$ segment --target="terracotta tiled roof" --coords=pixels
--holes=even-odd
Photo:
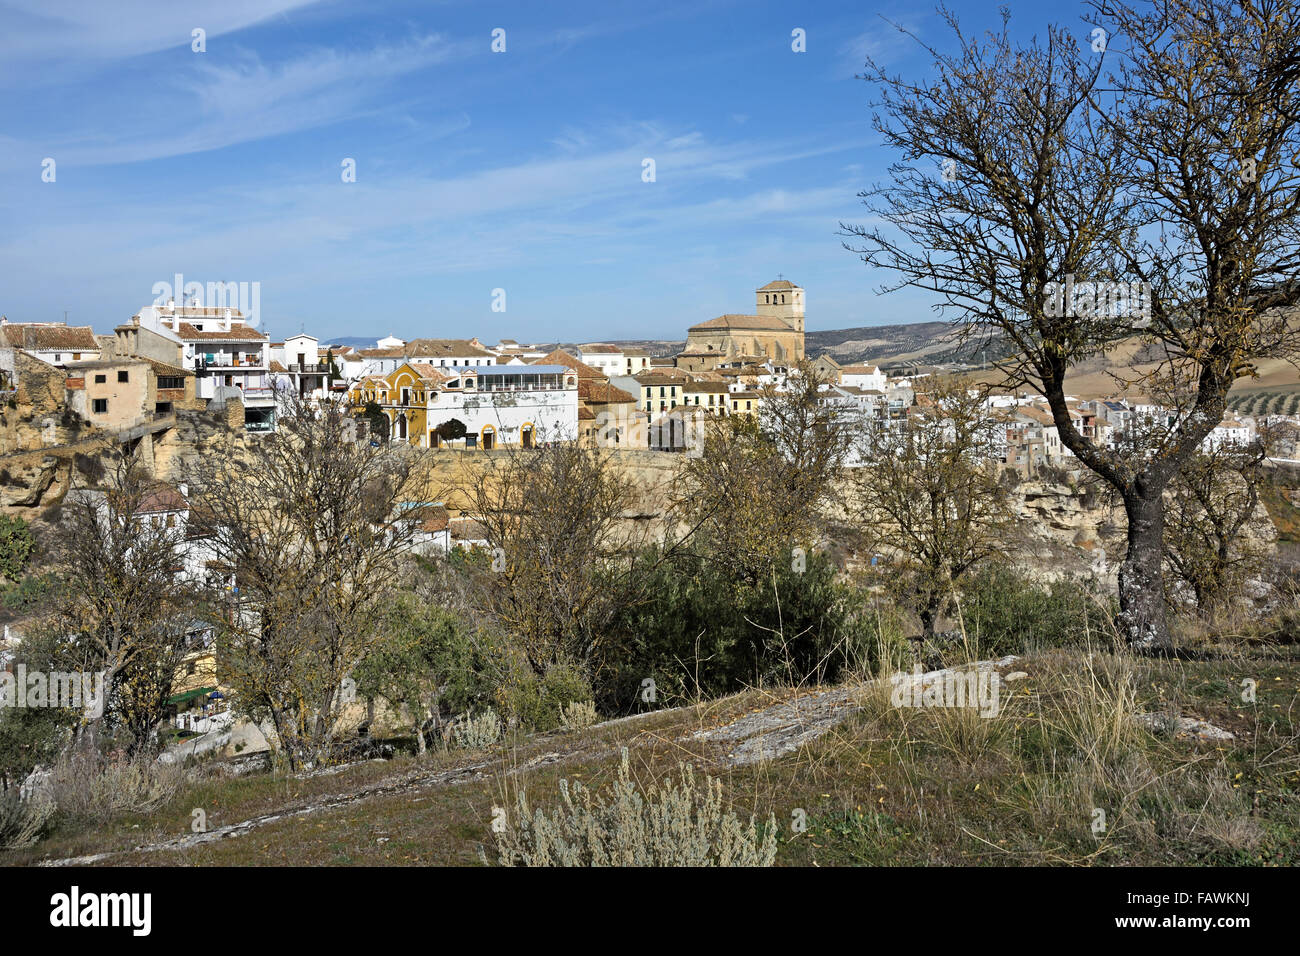
[[[528,364],[539,365],[562,365],[574,370],[578,373],[579,382],[583,379],[605,380],[605,376],[598,371],[586,365],[567,352],[561,349],[557,349],[542,357]]]
[[[140,360],[145,362],[151,366],[155,374],[159,376],[177,377],[192,376],[193,372],[182,367],[173,365],[148,358],[141,358]]]
[[[774,291],[790,290],[800,287],[788,280],[775,280],[761,287],[757,291]]]
[[[413,516],[418,522],[419,530],[430,533],[440,532],[447,529],[449,525],[449,514],[444,506],[437,504],[421,506],[413,510]]]
[[[848,375],[876,375],[879,371],[878,366],[864,365],[853,365],[851,366],[845,366],[841,368],[841,373]]]
[[[449,526],[452,538],[459,539],[481,540],[486,539],[486,533],[482,525],[475,519],[463,516],[449,520]]]
[[[143,495],[135,513],[140,514],[186,510],[188,506],[184,497],[174,488],[164,485],[160,485],[148,491]]]
[[[2,327],[7,343],[12,347],[33,350],[65,349],[87,351],[98,351],[101,347],[93,332],[93,328],[88,326],[73,327],[62,324],[36,324],[8,323]]]
[[[410,362],[405,365],[418,374],[421,379],[438,384],[459,377],[463,370],[459,368],[453,370],[437,367],[426,363]]]
[[[1049,426],[1054,425],[1054,419],[1051,413],[1044,409],[1031,405],[1020,405],[1015,408],[1015,413],[1030,419],[1042,425]]]
[[[640,375],[636,376],[636,380],[644,387],[675,386],[680,386],[686,384],[687,378],[643,373]]]
[[[467,340],[456,339],[420,338],[407,343],[401,350],[406,356],[447,358],[452,357],[495,357],[493,353]]]
[[[581,380],[578,385],[579,400],[597,404],[610,404],[633,403],[639,401],[636,397],[611,383],[591,380]]]
[[[243,342],[267,342],[267,336],[247,326],[233,325],[229,331],[200,331],[189,323],[181,322],[177,334],[183,341]]]
[[[775,331],[793,331],[793,327],[778,317],[735,314],[724,314],[713,319],[691,326],[688,331],[732,330]]]
[[[649,369],[639,372],[634,378],[643,384],[650,384],[652,379],[654,384],[661,384],[663,379],[678,382],[686,381],[693,378],[692,374],[685,370],[670,366],[653,366]]]

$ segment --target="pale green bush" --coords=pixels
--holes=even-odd
[[[455,723],[453,727],[453,735],[457,744],[464,749],[479,749],[486,748],[500,739],[502,728],[501,720],[495,712],[489,708],[477,716],[468,715]]]
[[[565,706],[560,713],[561,727],[566,730],[584,729],[592,726],[599,720],[593,701],[574,701]]]
[[[73,752],[62,756],[54,767],[50,783],[55,804],[62,813],[84,818],[108,819],[125,814],[151,811],[169,800],[176,792],[185,775],[183,769],[177,765],[162,764],[142,756],[134,759],[107,759],[93,753]]]
[[[706,776],[704,786],[698,788],[691,765],[680,765],[680,782],[665,780],[662,786],[652,785],[643,796],[631,780],[628,751],[623,748],[617,781],[604,793],[594,793],[580,783],[560,780],[561,804],[552,811],[529,810],[523,790],[518,793],[513,815],[507,813],[504,829],[496,834],[501,865],[550,866],[771,866],[776,856],[776,820],[771,813],[760,838],[753,816],[746,827],[733,811],[723,811],[721,782]]]
[[[19,849],[30,846],[38,840],[54,812],[54,804],[46,798],[35,796],[28,800],[21,799],[17,788],[10,788],[0,793],[0,849]]]

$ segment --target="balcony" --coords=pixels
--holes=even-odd
[[[331,370],[329,365],[325,363],[297,363],[288,365],[288,370],[291,373],[308,374],[329,374]]]
[[[196,372],[203,372],[212,369],[251,368],[263,368],[267,366],[260,354],[247,354],[218,352],[198,355],[194,358],[194,368]]]

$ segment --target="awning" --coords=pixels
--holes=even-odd
[[[205,687],[188,691],[178,695],[173,696],[167,699],[166,704],[180,704],[208,694],[215,691],[217,687]]]

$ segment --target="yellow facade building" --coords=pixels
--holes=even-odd
[[[805,311],[804,290],[788,280],[779,279],[756,290],[756,315],[726,314],[688,328],[687,346],[681,355],[696,368],[714,367],[712,356],[755,356],[787,363],[802,360],[805,354]]]

